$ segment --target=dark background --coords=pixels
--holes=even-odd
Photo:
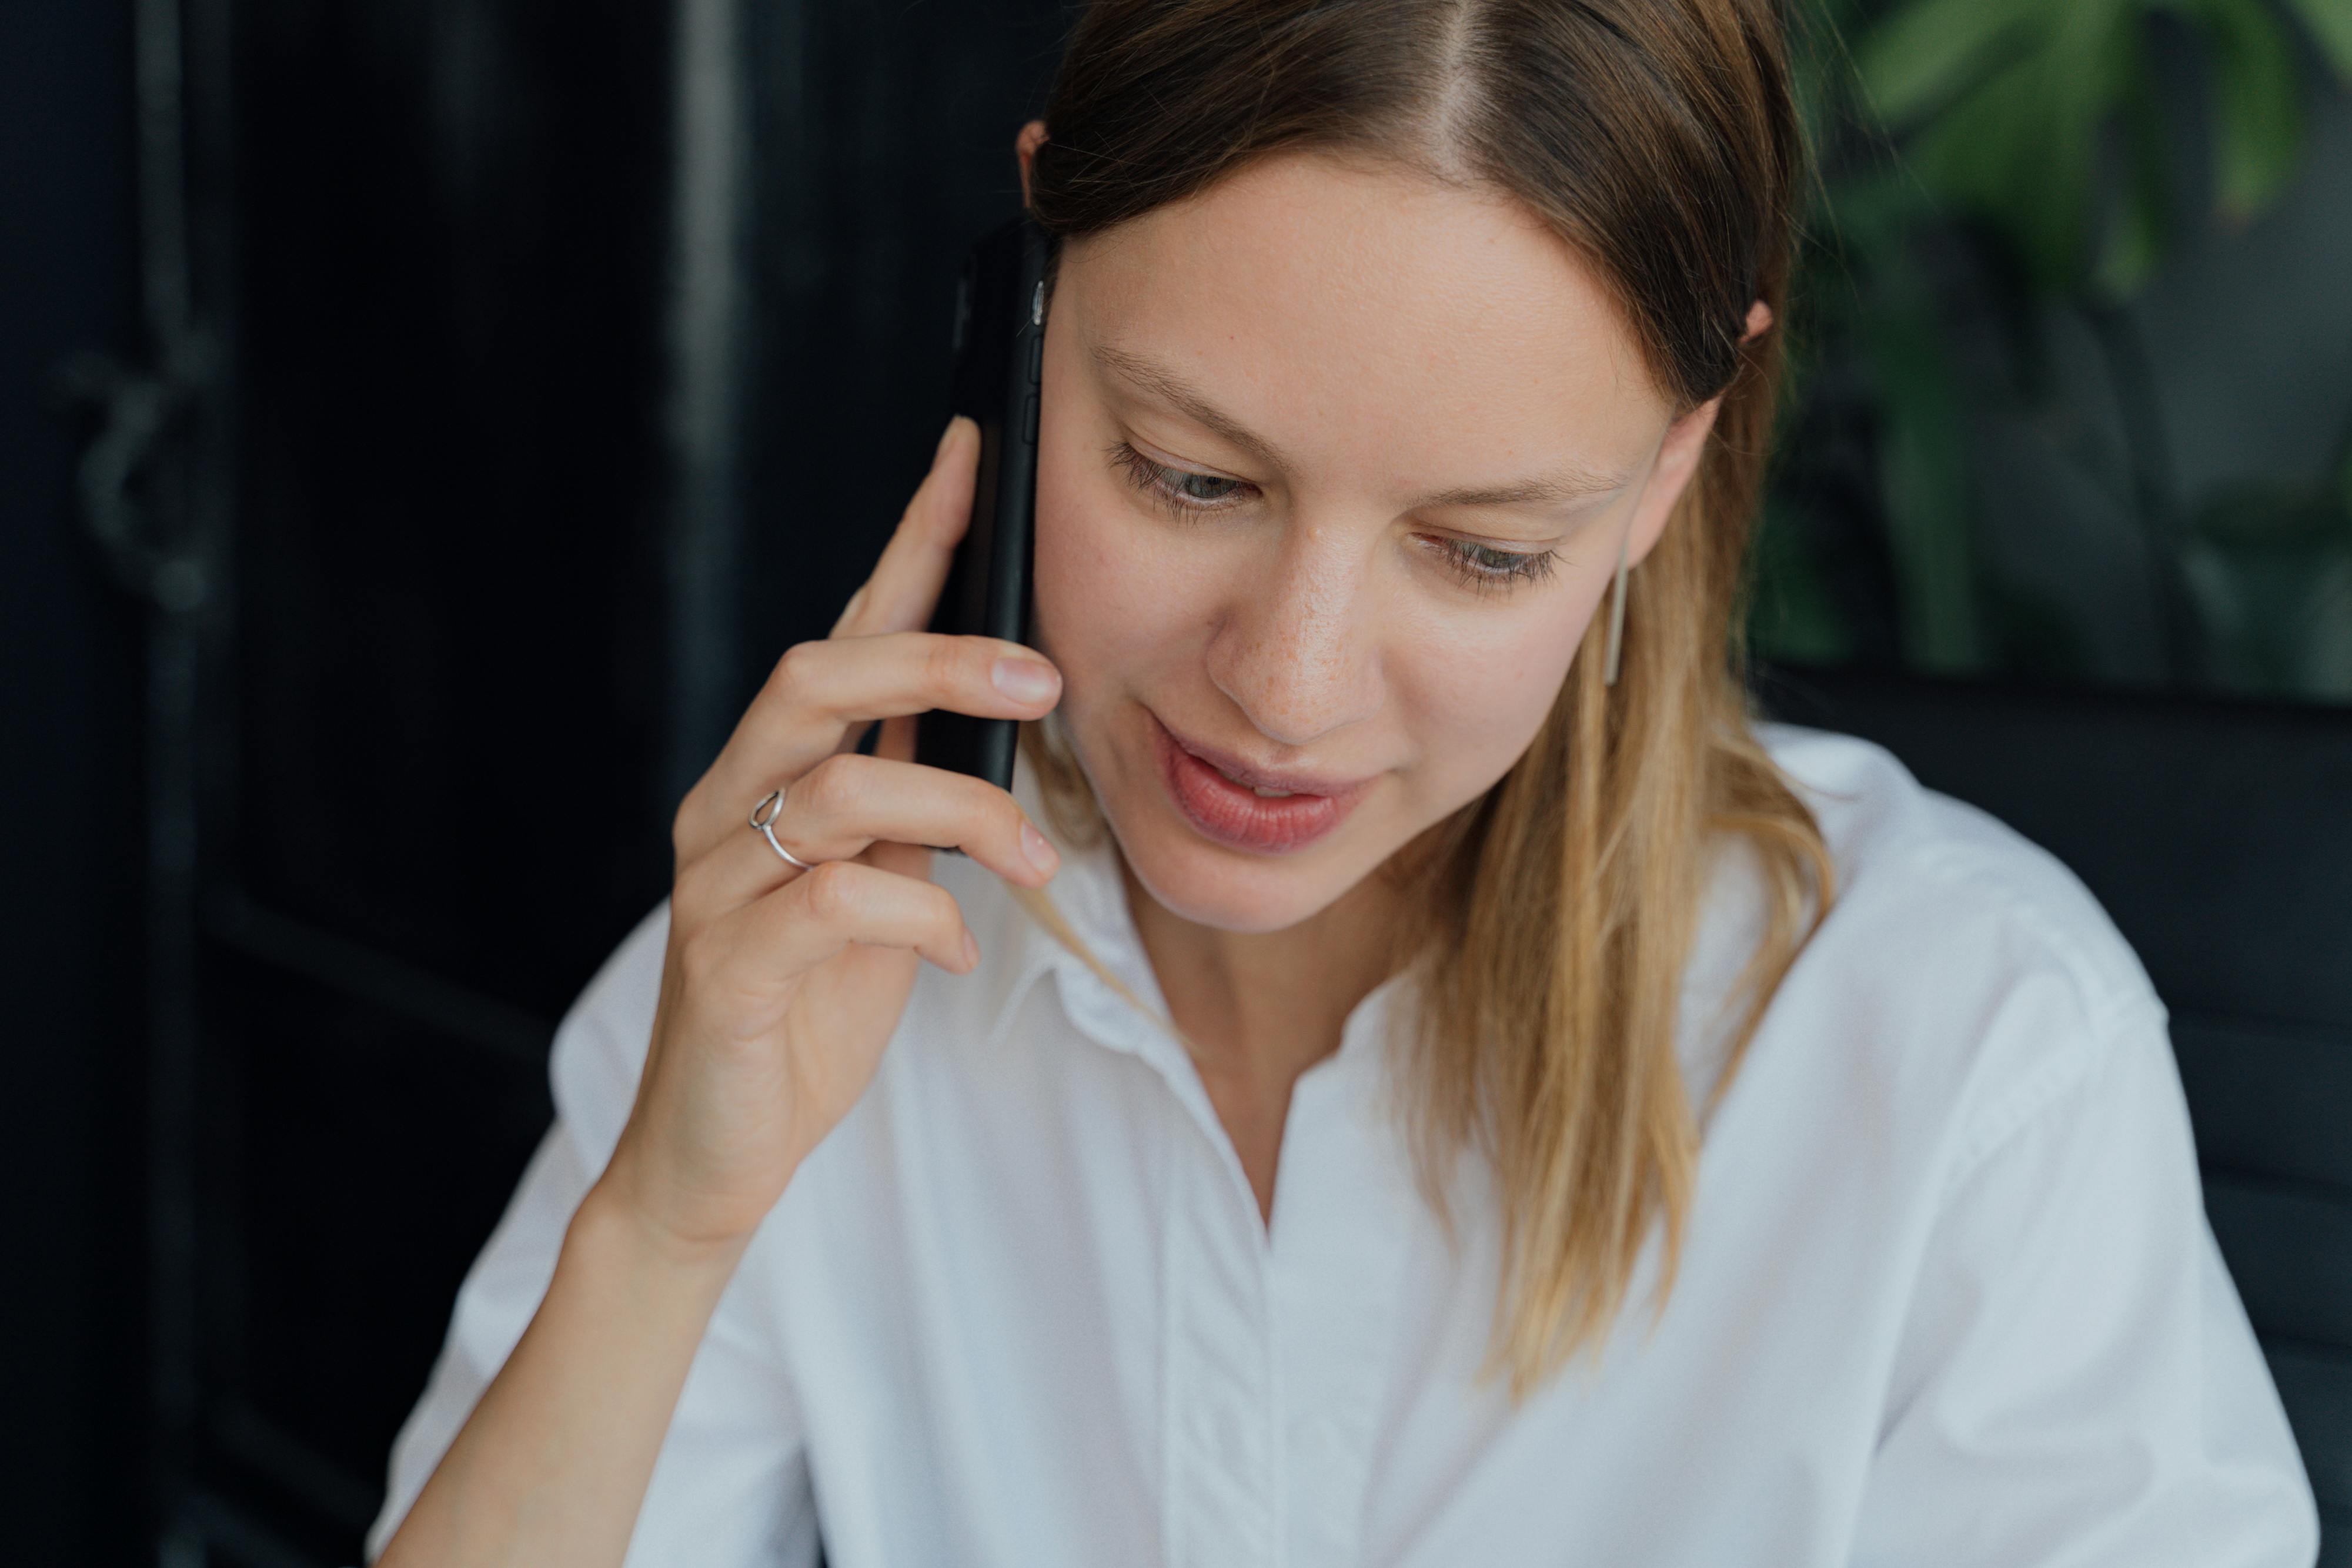
[[[12,1026],[0,1049],[0,1190],[8,1193],[0,1291],[0,1559],[14,1563],[349,1564],[378,1501],[384,1453],[436,1352],[453,1291],[549,1117],[542,1057],[554,1020],[611,946],[666,891],[667,816],[777,653],[827,625],[896,517],[945,416],[942,348],[961,246],[1015,201],[1011,135],[1039,99],[1061,29],[1056,0],[856,5],[508,0],[145,0],[19,5],[0,62],[0,963]],[[2071,858],[2116,911],[2174,1004],[2221,1222],[2276,1364],[2317,1367],[2289,1391],[2305,1440],[2352,1433],[2352,1282],[2263,1274],[2266,1246],[2352,1267],[2336,1209],[2351,1181],[2325,1116],[2289,1137],[2236,1066],[2269,1062],[2277,1100],[2352,1108],[2352,942],[2331,890],[2352,884],[2352,748],[2325,656],[2249,703],[2167,697],[2147,548],[2052,480],[2032,412],[1983,396],[1966,422],[1987,518],[1984,630],[1927,634],[1875,486],[1892,427],[1864,373],[1828,355],[1794,416],[1774,536],[1807,570],[1767,584],[1768,646],[1816,664],[1774,676],[1777,706],[1888,738],[1932,781],[1985,801]],[[2352,412],[2352,114],[2314,62],[2311,167],[2261,224],[2199,229],[2128,311],[2158,350],[2157,379],[2189,418],[2179,464],[2204,475],[2317,473]],[[1964,227],[1925,241],[1963,346],[2014,342]],[[2060,365],[2044,400],[2070,430],[2116,422]],[[2267,396],[2297,413],[2224,441],[2205,414]],[[2222,843],[2206,831],[2253,792],[2265,830]],[[2159,41],[2183,95],[2204,91],[2179,39]],[[1979,677],[1957,687],[1900,674],[1922,664]]]
[[[181,7],[186,306],[158,283],[131,7],[99,0],[17,7],[0,59],[0,438],[5,988],[14,999],[0,1149],[9,1191],[0,1553],[7,1563],[355,1562],[392,1434],[423,1383],[455,1287],[549,1117],[542,1057],[553,1023],[605,951],[667,891],[667,817],[774,653],[827,622],[870,563],[946,418],[943,351],[961,246],[1016,203],[1011,136],[1041,95],[1060,28],[1051,3],[946,7],[258,0]],[[81,452],[155,402],[163,434],[131,468],[128,548],[93,541],[74,489]],[[678,124],[677,82],[695,68],[697,124]],[[693,25],[722,78],[677,43]]]
[[[0,1247],[10,1260],[0,1299],[7,1347],[0,1361],[0,1474],[7,1474],[8,1553],[28,1563],[131,1562],[142,1541],[131,1508],[143,1416],[139,1307],[137,977],[141,955],[137,759],[140,611],[94,570],[69,501],[73,433],[42,408],[43,373],[71,348],[127,343],[135,323],[128,16],[116,5],[20,7],[0,57],[0,977],[11,1019],[0,1053],[0,1190],[7,1195]]]

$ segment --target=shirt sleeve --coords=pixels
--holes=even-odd
[[[2277,1395],[2205,1218],[2189,1120],[2160,1010],[2151,1002],[2118,1025],[2070,1081],[2036,1086],[2031,1103],[1998,1107],[1948,1179],[1893,1370],[1888,1411],[1865,1491],[1853,1558],[1856,1568],[2310,1568],[2318,1552],[2315,1506]]]
[[[368,1561],[375,1561],[538,1310],[572,1215],[611,1155],[635,1097],[658,990],[667,925],[666,905],[633,932],[586,989],[558,1031],[550,1064],[557,1113],[500,1221],[459,1289],[444,1349],[392,1452],[384,1508],[367,1536]],[[769,1307],[749,1256],[724,1294],[694,1359],[653,1473],[626,1560],[629,1568],[690,1563],[707,1568],[803,1568],[819,1561],[815,1515],[797,1414],[763,1317]]]

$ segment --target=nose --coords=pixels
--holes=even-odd
[[[1270,563],[1258,557],[1245,579],[1236,583],[1209,642],[1207,663],[1211,680],[1265,737],[1286,747],[1302,747],[1373,715],[1383,701],[1371,553],[1357,532],[1335,523],[1297,520],[1285,531],[1278,555]]]

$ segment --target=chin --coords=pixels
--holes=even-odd
[[[1286,929],[1321,913],[1355,883],[1330,866],[1287,860],[1240,862],[1234,853],[1197,839],[1182,823],[1167,821],[1164,807],[1160,821],[1144,824],[1133,834],[1122,829],[1118,816],[1107,813],[1129,867],[1153,900],[1178,917],[1201,925],[1236,933],[1263,934]]]

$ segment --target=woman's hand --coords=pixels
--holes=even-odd
[[[970,421],[955,421],[876,570],[826,640],[791,649],[676,818],[677,867],[661,994],[637,1098],[610,1164],[572,1217],[540,1307],[386,1548],[382,1568],[470,1568],[549,1563],[603,1568],[620,1564],[685,1376],[743,1245],[807,1153],[856,1102],[901,1012],[920,957],[965,973],[978,956],[952,898],[927,880],[927,845],[958,845],[988,867],[1033,887],[1050,876],[1055,856],[1007,794],[983,782],[912,764],[912,715],[939,706],[983,716],[1035,717],[1059,697],[1059,676],[1042,657],[1010,643],[921,633],[967,521],[979,439]],[[747,823],[754,804],[781,789],[776,836],[814,871],[788,866]],[[885,721],[877,757],[856,755],[854,738],[871,721]]]
[[[1049,879],[1057,857],[1009,794],[982,780],[912,763],[914,715],[937,707],[984,717],[1037,718],[1059,698],[1059,674],[1041,654],[1010,643],[924,632],[971,507],[979,437],[970,420],[954,420],[877,566],[827,637],[785,653],[718,758],[686,798],[673,825],[677,869],[665,970],[650,1047],[635,1106],[600,1188],[665,1243],[701,1253],[739,1248],[776,1201],[796,1166],[856,1103],[900,1017],[921,958],[961,975],[977,963],[978,948],[952,896],[928,880],[929,846],[957,846],[997,873],[1033,887]],[[780,789],[783,798],[771,826],[779,842],[814,870],[790,866],[747,821],[755,806]],[[855,744],[869,721],[884,723],[875,756],[859,756]]]

